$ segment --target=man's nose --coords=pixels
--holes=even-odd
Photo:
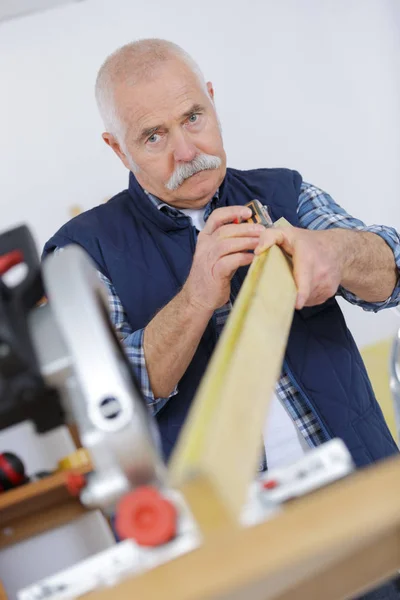
[[[173,142],[173,152],[174,158],[176,162],[189,162],[193,160],[198,152],[194,144],[184,132],[180,131],[179,133],[175,135]]]

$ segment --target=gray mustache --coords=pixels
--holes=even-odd
[[[185,180],[199,172],[206,170],[211,170],[219,168],[221,164],[221,160],[219,157],[205,154],[200,154],[191,161],[192,162],[179,164],[165,186],[169,191],[174,191],[180,187]]]

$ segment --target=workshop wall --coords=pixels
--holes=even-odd
[[[229,2],[206,0],[195,8],[184,0],[137,2],[126,0],[85,0],[43,13],[0,24],[0,104],[2,143],[0,149],[0,204],[2,212],[2,229],[22,221],[30,223],[40,245],[80,206],[83,210],[101,202],[126,186],[127,173],[100,138],[101,126],[94,101],[93,86],[97,69],[107,54],[123,43],[140,37],[157,36],[173,39],[192,53],[214,85],[230,165],[237,167],[286,166],[298,169],[306,179],[329,191],[340,204],[367,222],[384,222],[400,227],[398,168],[400,161],[400,6],[397,0],[302,0]],[[347,313],[359,344],[369,343],[391,333],[397,321],[390,312],[374,318],[350,307]]]
[[[77,208],[86,209],[102,202],[126,186],[127,173],[101,139],[102,126],[96,110],[93,89],[96,72],[106,55],[122,44],[141,37],[163,36],[180,44],[193,55],[214,85],[230,166],[241,168],[284,166],[298,169],[306,179],[329,191],[334,198],[350,212],[370,223],[384,223],[400,228],[399,175],[400,151],[400,6],[398,0],[279,0],[220,1],[208,0],[195,4],[183,0],[135,2],[128,0],[85,0],[43,13],[0,24],[0,113],[1,117],[0,184],[1,230],[22,222],[30,224],[40,246]],[[345,307],[346,316],[360,346],[392,335],[399,321],[394,311],[372,315],[351,307]],[[15,590],[20,576],[10,571],[10,554],[0,553],[0,579],[6,571],[10,589]],[[75,549],[70,539],[70,546],[55,541],[60,563],[69,563]],[[81,549],[74,559],[81,558]]]

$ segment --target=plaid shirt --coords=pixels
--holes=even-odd
[[[394,228],[377,225],[367,226],[361,221],[352,217],[326,193],[313,185],[302,183],[297,209],[300,226],[311,230],[324,230],[332,228],[352,229],[374,233],[382,237],[393,251],[397,266],[400,272],[400,237]],[[155,398],[152,392],[145,360],[143,344],[144,328],[133,332],[124,309],[113,285],[104,275],[99,274],[108,291],[111,319],[123,343],[151,412],[155,414],[163,408],[170,398],[179,392],[177,385],[168,398]],[[292,419],[309,446],[314,447],[326,441],[329,437],[318,417],[313,410],[307,398],[300,393],[292,376],[284,365],[279,379],[276,385],[276,395],[286,407]],[[376,312],[384,308],[393,307],[400,303],[400,281],[397,285],[391,297],[384,302],[368,303],[341,287],[337,292],[351,303],[360,306],[365,310]],[[228,317],[240,286],[233,276],[231,288],[231,297],[228,303],[215,311],[213,318],[219,336]],[[164,211],[174,218],[187,218],[185,214],[148,194],[149,199],[157,209]],[[206,221],[215,205],[218,194],[207,205],[204,217]]]

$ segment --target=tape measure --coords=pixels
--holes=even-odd
[[[252,212],[252,216],[245,222],[252,223],[258,223],[265,226],[265,227],[269,227],[273,226],[273,222],[268,210],[268,207],[262,204],[258,199],[254,199],[245,205],[250,208]]]

